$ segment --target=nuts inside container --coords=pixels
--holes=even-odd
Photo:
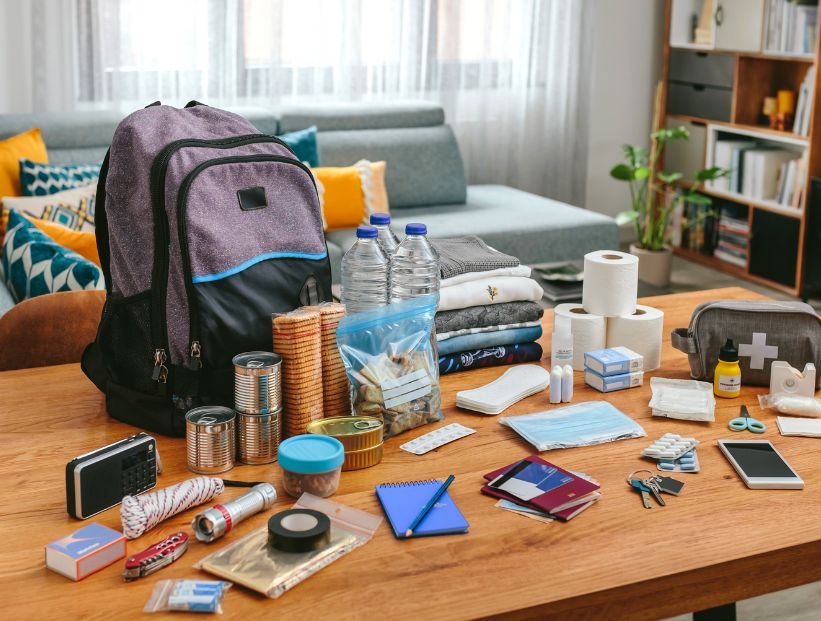
[[[344,448],[341,442],[335,438],[328,436],[304,434],[292,437],[282,442],[279,447],[278,461],[283,470],[283,485],[286,492],[297,499],[304,491],[320,497],[327,497],[335,493],[338,489],[344,456]]]

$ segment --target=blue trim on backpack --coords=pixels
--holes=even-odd
[[[292,258],[310,260],[316,261],[325,259],[328,255],[327,251],[319,253],[287,252],[272,252],[260,254],[237,265],[227,270],[213,274],[197,276],[192,276],[192,283],[198,283],[211,282],[232,276],[256,264],[270,259],[287,258]]]

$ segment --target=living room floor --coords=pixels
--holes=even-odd
[[[768,621],[774,619],[781,621],[808,621],[817,619],[821,600],[821,581],[807,585],[742,601],[737,604],[737,621]],[[744,287],[777,299],[795,299],[779,291],[736,278],[705,266],[688,261],[679,257],[674,257],[672,279],[670,288],[674,293],[713,288],[736,286]],[[682,615],[667,621],[689,621],[693,615]],[[816,310],[821,310],[821,300],[809,300]]]
[[[675,293],[707,289],[738,286],[752,290],[776,299],[787,300],[797,299],[780,291],[729,275],[700,264],[675,256],[673,260],[673,269],[670,287],[671,293]],[[821,310],[821,299],[812,299],[808,302],[817,310]]]

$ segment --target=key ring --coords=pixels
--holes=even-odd
[[[653,475],[655,474],[651,471],[646,469],[639,469],[641,470],[636,470],[632,472],[626,477],[626,481],[629,485],[631,481],[635,479],[634,475],[637,473],[644,472],[648,473],[649,477],[648,478],[655,476]]]

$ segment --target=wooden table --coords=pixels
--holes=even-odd
[[[456,421],[477,429],[477,433],[421,457],[399,450],[398,445],[432,428],[417,429],[387,442],[383,463],[371,469],[345,473],[335,501],[381,514],[373,489],[376,483],[457,476],[449,491],[471,524],[470,534],[396,541],[385,523],[372,540],[275,601],[237,587],[226,596],[226,619],[456,619],[502,617],[513,619],[582,618],[658,618],[711,607],[821,579],[821,440],[779,436],[773,415],[760,412],[755,396],[766,388],[744,389],[740,399],[719,400],[714,424],[650,418],[648,376],[643,387],[604,396],[586,387],[577,373],[574,402],[604,398],[641,422],[650,437],[549,453],[546,457],[564,467],[585,471],[602,482],[603,500],[571,522],[542,524],[494,507],[494,500],[479,493],[483,474],[531,453],[531,447],[495,419],[455,410],[455,391],[484,384],[502,374],[504,367],[453,374],[441,381],[447,423]],[[44,568],[43,545],[84,525],[65,514],[64,465],[74,456],[132,434],[133,428],[108,419],[101,395],[74,365],[1,373],[0,480],[0,578],[3,619],[108,619],[143,618],[141,610],[157,579],[206,577],[190,566],[216,547],[265,524],[269,513],[249,519],[218,543],[207,545],[194,541],[184,558],[150,578],[123,585],[120,562],[76,584]],[[768,425],[766,434],[807,482],[804,491],[748,490],[716,447],[715,439],[737,437],[726,428],[743,402]],[[668,499],[668,506],[645,510],[623,479],[630,471],[648,465],[638,454],[649,441],[669,431],[698,437],[702,473],[681,475],[687,485],[681,497]],[[651,375],[688,378],[687,358],[670,347],[669,328],[687,325],[692,309],[702,301],[718,298],[761,298],[747,290],[733,288],[644,299],[666,313],[663,366]],[[161,437],[157,440],[167,468],[159,484],[168,485],[192,476],[185,468],[184,440]],[[193,509],[129,544],[129,551],[138,551],[174,530],[189,528]],[[235,467],[230,478],[273,480],[282,491],[279,467]],[[514,405],[504,414],[520,414],[553,407],[542,393]],[[118,507],[92,519],[119,530]],[[546,313],[543,346],[549,351],[550,312]],[[275,510],[285,509],[293,501],[282,497]],[[223,500],[243,492],[227,489]]]

